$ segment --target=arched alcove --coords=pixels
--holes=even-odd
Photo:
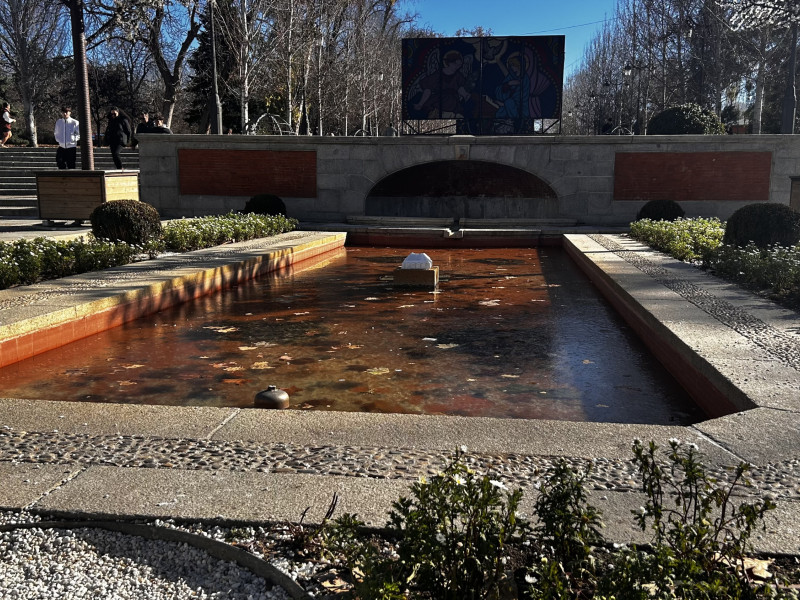
[[[365,215],[372,216],[480,218],[504,219],[517,218],[537,219],[558,217],[558,198],[551,186],[538,177],[524,170],[506,165],[482,161],[449,160],[421,164],[398,171],[386,177],[375,185],[367,196],[365,204]]]

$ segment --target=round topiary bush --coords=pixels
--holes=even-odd
[[[636,220],[649,219],[655,221],[674,221],[685,216],[685,212],[679,204],[672,200],[667,199],[665,200],[651,200],[641,207],[636,216]]]
[[[106,202],[95,208],[90,215],[93,235],[97,238],[123,241],[127,243],[139,245],[153,239],[160,238],[162,234],[162,228],[159,214],[153,206],[137,200],[127,199],[115,201]]]
[[[657,114],[648,122],[647,135],[669,135],[700,134],[713,135],[726,133],[724,125],[716,114],[695,104],[686,104],[669,108]]]
[[[282,199],[276,195],[268,194],[261,194],[252,197],[248,200],[244,208],[241,212],[245,214],[252,213],[266,215],[279,215],[286,216],[286,208]]]
[[[765,248],[777,244],[787,247],[797,245],[800,240],[800,214],[786,205],[774,203],[758,203],[745,206],[734,212],[727,222],[723,239],[723,243],[730,245],[745,246],[751,242],[760,248]]]

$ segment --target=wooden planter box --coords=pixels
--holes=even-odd
[[[139,200],[138,170],[124,171],[104,171],[59,170],[36,172],[39,218],[46,220],[88,220],[94,208],[105,202],[126,199]]]

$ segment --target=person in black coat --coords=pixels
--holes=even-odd
[[[141,115],[142,120],[136,127],[134,135],[131,144],[131,148],[135,149],[138,145],[138,135],[142,133],[149,133],[152,127],[152,123],[149,118],[149,112],[143,111]]]
[[[172,132],[169,128],[164,125],[164,121],[163,117],[159,114],[155,115],[153,120],[154,122],[148,133],[163,134],[172,134]]]
[[[105,142],[109,145],[114,163],[117,169],[124,169],[119,153],[121,148],[127,145],[131,137],[131,129],[126,117],[120,113],[119,108],[112,108],[109,113],[108,118],[109,119],[105,135]]]

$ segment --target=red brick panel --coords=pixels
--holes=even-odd
[[[223,149],[180,149],[178,153],[180,194],[188,195],[235,196],[252,196],[258,194],[274,194],[282,197],[311,198],[317,196],[316,170],[316,151],[227,150]]]
[[[615,157],[614,180],[614,200],[631,201],[666,199],[681,201],[768,201],[772,152],[704,152],[666,153],[617,153]]]

